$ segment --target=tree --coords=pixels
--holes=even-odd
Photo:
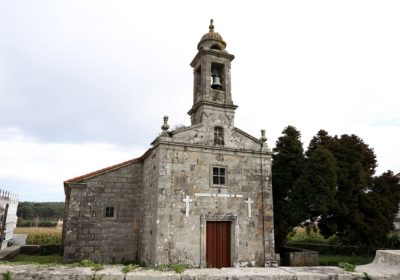
[[[276,147],[273,149],[272,176],[274,212],[275,240],[277,252],[286,241],[286,236],[299,222],[294,210],[293,197],[292,191],[295,183],[301,176],[303,172],[305,158],[304,157],[302,144],[300,140],[301,134],[292,126],[288,126],[283,131],[283,136],[279,137],[276,143]]]
[[[332,153],[336,160],[337,166],[337,185],[335,197],[336,207],[328,215],[322,216],[319,226],[322,234],[327,237],[336,234],[343,242],[355,245],[371,245],[370,241],[362,236],[368,226],[362,209],[362,205],[372,205],[366,201],[366,192],[372,181],[376,166],[376,157],[373,150],[368,145],[364,143],[362,139],[355,135],[346,135],[331,137],[326,133],[320,131],[317,136],[313,138],[309,147],[311,151],[317,147],[323,147],[327,149]]]
[[[24,219],[28,219],[33,218],[34,213],[32,205],[30,203],[22,202],[20,203],[19,204],[17,210],[17,216],[20,217]]]
[[[388,234],[394,227],[393,222],[398,210],[398,206],[400,201],[400,190],[399,179],[395,177],[392,171],[387,171],[381,175],[373,178],[373,182],[370,188],[368,189],[363,198],[360,206],[360,210],[363,214],[365,227],[361,233],[361,240],[365,243],[375,247],[382,247],[382,245],[386,240]]]
[[[317,134],[311,140],[307,150],[305,154],[306,154],[307,157],[310,157],[313,152],[317,149],[322,147],[323,148],[327,149],[328,151],[332,151],[332,149],[335,143],[334,142],[334,138],[328,135],[330,134],[324,130],[319,130]]]
[[[315,221],[320,217],[326,217],[333,211],[336,206],[335,197],[337,181],[337,172],[336,161],[332,154],[324,147],[318,147],[308,152],[309,157],[306,160],[303,175],[295,182],[293,190],[293,200],[294,208],[298,216],[297,221],[301,222],[310,219],[311,221]]]
[[[17,216],[26,219],[32,219],[38,217],[43,220],[43,219],[48,220],[57,220],[63,218],[64,206],[64,202],[19,202],[17,210]]]
[[[278,139],[276,147],[274,151],[272,169],[275,221],[275,234],[277,249],[285,243],[287,234],[296,226],[307,219],[314,220],[319,219],[319,226],[321,234],[327,237],[335,234],[344,244],[375,247],[382,246],[386,241],[387,234],[393,229],[393,223],[400,200],[400,190],[399,181],[390,170],[378,177],[374,177],[375,169],[377,165],[375,153],[362,139],[355,135],[330,136],[326,131],[321,130],[311,140],[304,157],[299,133],[294,127],[288,126],[283,132],[283,136]]]

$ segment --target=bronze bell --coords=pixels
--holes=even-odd
[[[211,88],[214,89],[218,89],[218,90],[222,89],[222,85],[220,81],[220,77],[215,75],[212,76],[212,81]]]

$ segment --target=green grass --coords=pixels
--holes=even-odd
[[[136,269],[140,267],[140,265],[136,264],[127,264],[129,265],[125,265],[122,269],[122,272],[125,273],[125,274],[135,270]]]
[[[355,265],[362,265],[367,264],[372,262],[374,258],[373,256],[360,256],[352,255],[348,256],[344,255],[319,255],[319,262],[321,266],[339,266],[339,263],[347,263]]]
[[[177,263],[173,264],[164,264],[156,265],[154,268],[154,270],[161,271],[174,271],[179,274],[183,272],[187,269],[191,268],[191,266],[187,264],[180,263]]]
[[[356,265],[349,263],[345,262],[341,262],[337,265],[346,271],[353,272],[355,271]]]
[[[4,280],[11,280],[12,278],[12,273],[9,271],[4,272],[2,273],[3,279]]]
[[[104,266],[102,264],[96,263],[90,260],[86,259],[74,264],[73,262],[72,266],[75,267],[88,267],[95,271],[99,271],[104,269]]]
[[[62,264],[62,256],[58,255],[59,254],[45,255],[37,255],[23,254],[19,254],[14,257],[6,261],[13,263],[26,263],[47,264]]]

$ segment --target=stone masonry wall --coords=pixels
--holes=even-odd
[[[205,266],[205,224],[207,220],[224,220],[232,222],[232,244],[231,248],[232,266],[264,266],[263,245],[262,184],[264,184],[264,216],[268,256],[273,256],[273,232],[272,191],[270,183],[265,180],[267,171],[270,170],[270,156],[266,153],[254,153],[227,150],[175,145],[159,145],[160,155],[160,179],[159,183],[157,223],[159,228],[157,235],[156,249],[157,255],[156,263],[173,263],[178,262],[189,263],[195,266]],[[224,166],[227,171],[227,187],[218,188],[212,185],[212,166]],[[184,216],[186,208],[183,200],[187,194],[191,199],[189,217]],[[251,208],[251,218],[248,214],[248,205],[246,201],[249,197],[253,201]],[[263,166],[261,170],[261,161]]]
[[[157,211],[157,206],[159,171],[159,156],[157,150],[153,150],[144,161],[143,174],[143,195],[142,204],[140,210],[140,215],[141,221],[140,225],[139,248],[139,262],[145,264],[153,264],[155,260],[155,238],[157,230],[157,219],[156,215]]]
[[[120,263],[137,261],[138,249],[138,240],[140,217],[139,211],[142,200],[142,188],[143,182],[142,178],[143,164],[139,162],[134,164],[111,171],[86,180],[81,184],[70,185],[71,189],[69,199],[68,213],[65,221],[64,260],[66,262],[78,261],[84,259],[90,259],[96,262],[107,263],[111,263],[116,262]],[[114,207],[115,214],[115,218],[105,218],[105,207],[109,206]]]

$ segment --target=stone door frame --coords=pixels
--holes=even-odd
[[[206,226],[208,221],[212,221],[231,222],[231,245],[230,249],[231,257],[231,265],[233,266],[237,258],[235,246],[238,242],[236,233],[237,219],[237,215],[210,215],[202,214],[200,217],[200,268],[207,268],[206,255]]]

